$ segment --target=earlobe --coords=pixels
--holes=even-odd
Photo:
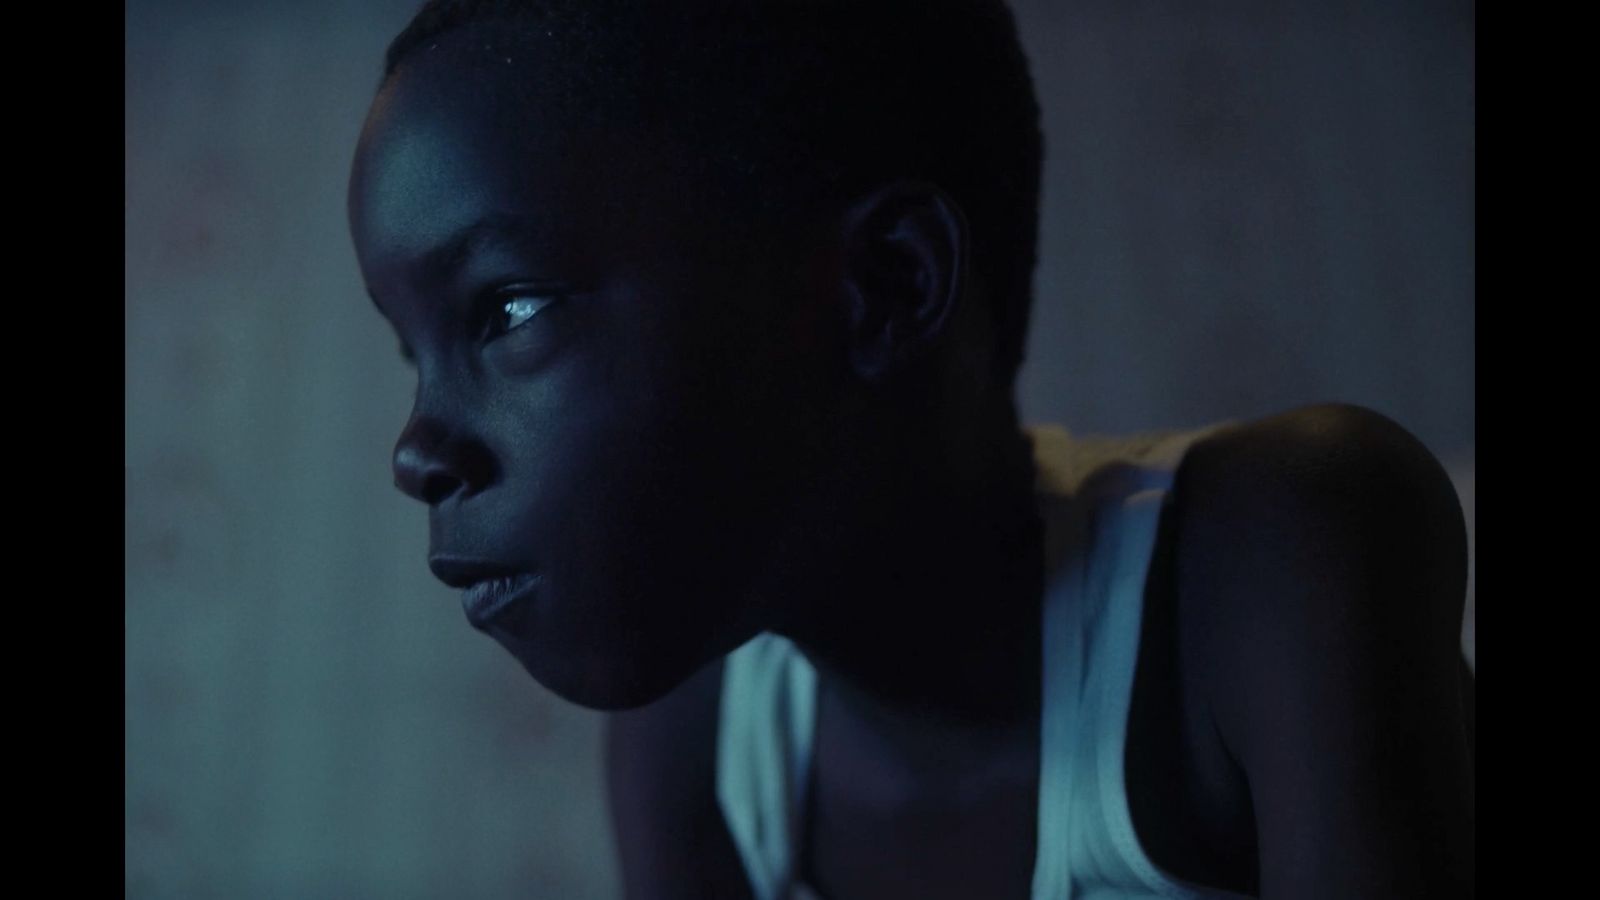
[[[849,339],[851,366],[859,377],[871,383],[883,382],[942,343],[950,332],[957,306],[965,292],[968,227],[962,211],[944,191],[929,183],[902,181],[877,190],[854,205],[844,219],[845,264],[843,289],[849,304]]]

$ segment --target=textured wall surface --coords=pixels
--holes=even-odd
[[[391,336],[366,302],[343,223],[344,178],[385,44],[414,8],[412,2],[128,2],[126,8],[126,884],[130,898],[616,897],[598,768],[599,716],[564,704],[530,682],[508,656],[464,625],[455,597],[425,572],[425,517],[391,487],[387,459],[411,392]],[[1452,466],[1470,513],[1474,470],[1473,22],[1470,3],[1362,2],[1286,18],[1282,4],[1028,1],[1018,7],[1045,109],[1049,153],[1035,327],[1019,392],[1027,419],[1061,421],[1077,432],[1113,432],[1251,416],[1323,398],[1364,403],[1401,420]]]

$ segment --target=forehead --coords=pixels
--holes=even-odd
[[[489,216],[513,216],[547,224],[554,233],[600,215],[616,216],[637,207],[653,169],[641,148],[647,145],[619,126],[572,114],[570,104],[558,101],[553,62],[526,46],[509,50],[465,32],[419,49],[397,69],[376,98],[358,144],[348,199],[351,227],[363,262],[419,255]]]

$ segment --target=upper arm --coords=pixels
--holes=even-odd
[[[605,728],[605,762],[610,806],[626,896],[632,900],[647,898],[749,898],[749,886],[715,798],[715,759],[722,665],[717,661],[662,699],[641,709],[610,714]]]
[[[1257,827],[1263,897],[1471,896],[1473,891],[1473,775],[1460,677],[1460,637],[1466,573],[1465,525],[1445,470],[1416,440],[1388,419],[1355,407],[1329,405],[1278,417],[1195,446],[1180,473],[1179,579],[1186,606],[1202,610],[1201,661],[1207,701],[1217,732],[1248,778]]]

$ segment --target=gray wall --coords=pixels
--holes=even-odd
[[[530,682],[508,656],[466,627],[451,592],[426,575],[424,516],[391,488],[386,460],[411,390],[389,334],[366,303],[343,224],[344,178],[384,45],[414,9],[413,2],[128,2],[126,75],[126,879],[129,897],[615,897],[617,890],[598,774],[598,716],[561,703]],[[1251,416],[1323,398],[1360,402],[1398,418],[1452,466],[1470,512],[1474,471],[1474,38],[1470,3],[1359,3],[1287,18],[1278,3],[1029,2],[1018,5],[1045,110],[1049,149],[1037,312],[1020,394],[1025,414],[1085,432],[1122,431]]]

